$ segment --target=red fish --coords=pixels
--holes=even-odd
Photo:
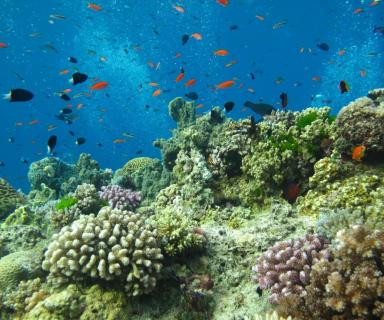
[[[8,46],[6,43],[2,42],[0,42],[0,48],[7,48]]]
[[[154,91],[152,95],[153,96],[155,97],[161,94],[162,90],[160,89],[158,89]]]
[[[228,80],[216,85],[216,88],[219,89],[223,89],[232,87],[235,83],[236,82],[232,80]]]
[[[188,80],[185,84],[185,87],[188,87],[194,85],[196,83],[196,79],[192,79]]]
[[[229,0],[217,0],[217,4],[218,3],[226,7],[229,3]]]
[[[184,75],[184,72],[182,72],[176,77],[175,82],[177,82],[181,81],[184,77],[185,73]]]
[[[102,9],[102,7],[96,4],[92,3],[88,3],[88,8],[92,9],[96,11],[101,11]]]
[[[296,183],[290,183],[283,189],[284,197],[289,203],[294,203],[298,197],[300,193],[300,188],[298,184]]]
[[[214,53],[214,55],[221,56],[225,56],[229,54],[229,53],[228,51],[224,49],[219,49],[221,50],[216,50]]]
[[[92,90],[100,90],[106,88],[108,86],[108,82],[104,81],[100,81],[102,82],[98,82],[94,84],[89,88]]]
[[[361,161],[362,159],[365,155],[366,147],[361,145],[353,148],[352,153],[352,159],[356,161]]]

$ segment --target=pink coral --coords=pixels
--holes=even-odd
[[[110,206],[115,209],[116,208],[121,210],[126,209],[133,209],[137,207],[140,203],[141,199],[141,193],[133,191],[129,189],[125,189],[117,185],[111,185],[107,186],[103,186],[100,190],[99,195],[102,200],[107,200]]]

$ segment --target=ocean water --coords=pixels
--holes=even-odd
[[[246,99],[255,102],[263,101],[279,108],[279,94],[286,92],[289,98],[288,110],[300,110],[309,106],[330,105],[335,114],[344,105],[357,97],[365,95],[369,89],[382,86],[384,81],[383,66],[383,30],[375,28],[384,25],[382,3],[371,7],[369,1],[296,0],[292,1],[231,1],[227,7],[213,0],[189,1],[127,1],[121,0],[99,1],[100,11],[89,8],[86,1],[2,0],[0,4],[0,40],[8,47],[0,49],[1,82],[0,89],[4,94],[15,88],[23,88],[33,92],[34,98],[27,102],[11,103],[5,100],[0,101],[0,159],[4,164],[0,169],[0,174],[18,188],[28,191],[27,171],[29,164],[47,155],[47,140],[53,133],[58,137],[55,155],[68,162],[74,162],[81,152],[89,153],[104,167],[115,169],[137,155],[160,157],[158,150],[151,145],[155,138],[170,136],[170,130],[176,126],[168,115],[167,104],[172,98],[194,92],[199,95],[195,105],[204,104],[197,112],[202,113],[214,106],[222,106],[227,101],[235,102],[236,106],[229,116],[236,119],[248,117],[254,111],[242,109]],[[72,124],[66,124],[55,117],[68,104],[76,117]],[[85,83],[73,86],[67,81],[77,69],[90,77]],[[215,84],[235,78],[237,83],[227,90],[215,90]],[[108,81],[108,88],[92,92],[89,86],[98,81]],[[351,91],[340,94],[339,83],[342,79],[348,82]],[[182,45],[182,35],[202,34],[201,41],[191,37],[186,44]],[[64,101],[56,94],[69,88],[71,101]],[[157,82],[162,93],[155,97],[151,95],[158,87],[151,87],[148,82]],[[186,75],[181,82],[174,81],[183,67]],[[228,56],[217,56],[213,52],[220,49],[228,50]],[[86,143],[80,146],[74,144],[77,137],[86,137]],[[190,87],[183,86],[188,79],[196,79],[196,84]],[[323,43],[330,47],[328,51],[321,50],[317,45]],[[68,62],[68,57],[74,57],[79,61],[75,64]],[[174,5],[183,6],[184,14],[175,9]],[[114,139],[124,139],[124,143],[114,143]],[[88,94],[73,99],[79,93]],[[359,13],[353,13],[358,8],[364,9]],[[68,69],[68,75],[59,73]]]

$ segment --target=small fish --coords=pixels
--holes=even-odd
[[[225,111],[228,113],[233,110],[233,109],[235,105],[235,103],[231,101],[229,101],[225,103],[224,106]]]
[[[2,161],[0,161],[0,167],[4,167],[5,165],[6,164]]]
[[[274,30],[281,28],[288,23],[285,21],[280,21],[282,22],[278,22],[273,25],[272,28]]]
[[[66,19],[66,17],[62,15],[58,14],[51,14],[50,13],[49,18],[57,20],[62,20]]]
[[[20,88],[16,89],[12,89],[9,93],[4,95],[4,99],[8,100],[10,102],[23,102],[31,100],[34,96],[30,91],[23,89],[18,89]]]
[[[181,81],[184,77],[185,73],[184,74],[184,69],[182,72],[181,71],[177,77],[176,76],[175,82],[177,82]]]
[[[57,141],[57,136],[55,135],[51,135],[48,140],[47,143],[47,149],[49,154],[51,154],[53,151],[56,145]]]
[[[202,40],[203,37],[202,36],[200,33],[194,33],[190,35],[192,36],[190,37],[192,37],[197,40]]]
[[[284,93],[284,92],[280,94],[281,104],[281,106],[284,110],[285,106],[286,108],[288,104],[288,98],[287,93]]]
[[[364,11],[363,8],[356,8],[353,12],[354,15],[362,13]]]
[[[102,143],[98,142],[97,145],[98,147],[102,147],[103,146]]]
[[[47,131],[51,131],[57,128],[56,126],[52,125],[48,125],[47,127]]]
[[[281,84],[284,80],[284,78],[280,76],[276,78],[274,82],[276,82],[274,83],[278,85]]]
[[[117,139],[113,140],[113,143],[117,144],[121,144],[126,142],[126,140],[124,139]]]
[[[228,28],[232,31],[233,31],[238,29],[238,25],[232,25]]]
[[[352,151],[352,160],[359,161],[361,161],[364,156],[365,156],[366,148],[365,146],[361,145],[354,147]]]
[[[313,76],[311,79],[314,81],[320,81],[321,80],[320,76]]]
[[[152,94],[152,96],[156,97],[157,96],[161,94],[162,92],[162,90],[160,89],[155,90]]]
[[[75,136],[75,133],[73,131],[69,130],[68,132],[71,136]]]
[[[342,94],[343,94],[350,91],[350,88],[348,84],[345,80],[341,80],[339,84],[339,89]]]
[[[64,75],[69,73],[71,71],[67,69],[63,69],[65,70],[61,70],[59,73],[59,75]]]
[[[345,55],[346,51],[345,49],[341,49],[338,51],[338,55],[341,56]]]
[[[106,88],[108,86],[108,82],[104,81],[100,81],[102,82],[98,82],[94,84],[89,88],[92,90],[100,90]]]
[[[31,32],[33,33],[29,33],[28,36],[32,38],[37,38],[42,36],[42,33],[38,32]]]
[[[379,34],[384,35],[384,26],[375,26],[373,30],[373,32]]]
[[[96,4],[92,3],[88,3],[88,8],[92,9],[96,11],[101,11],[102,9],[102,7]]]
[[[255,16],[258,20],[263,21],[265,20],[265,17],[261,15],[257,15]]]
[[[8,46],[8,44],[3,42],[0,42],[0,48],[2,49],[3,48],[7,48]]]
[[[75,85],[85,82],[88,78],[89,77],[85,74],[78,72],[77,72],[73,74],[71,79],[69,81]]]
[[[143,151],[141,150],[137,150],[136,153],[138,155],[143,153]]]
[[[218,4],[219,4],[225,7],[228,6],[229,2],[229,0],[216,0]]]
[[[362,69],[361,68],[360,72],[359,72],[361,77],[366,77],[367,73],[366,70]]]
[[[65,115],[68,114],[72,113],[72,109],[68,108],[64,108],[60,110],[60,113]]]
[[[9,143],[12,143],[16,140],[12,137],[9,137],[8,140]]]
[[[78,137],[80,138],[77,138],[75,144],[79,146],[84,144],[86,141],[86,139],[82,137]]]
[[[262,295],[263,291],[260,287],[259,285],[256,290],[256,292],[260,298]]]
[[[216,85],[215,87],[218,89],[224,89],[232,87],[235,83],[235,81],[231,80],[227,80],[229,81],[225,81]]]
[[[298,184],[296,183],[288,183],[283,189],[284,198],[290,203],[293,204],[296,200],[300,194],[300,188]]]
[[[220,50],[216,50],[214,53],[214,55],[219,56],[225,56],[229,54],[229,52],[227,50],[223,49],[218,49]]]
[[[149,86],[154,87],[158,87],[160,84],[156,82],[149,82],[149,84],[148,82]]]
[[[320,49],[324,51],[328,51],[330,48],[328,44],[323,42],[324,43],[318,43],[316,46]]]
[[[188,42],[189,38],[189,35],[187,34],[185,34],[183,35],[181,41],[182,39],[182,45],[184,45]]]
[[[39,123],[40,121],[36,119],[32,120],[27,123],[30,125],[34,125]]]
[[[197,100],[198,98],[198,94],[195,92],[190,92],[184,95],[189,99],[193,100]]]
[[[181,6],[177,5],[173,5],[173,8],[180,13],[185,13],[185,9]]]
[[[196,79],[190,79],[185,83],[185,87],[188,87],[194,85],[196,83]]]
[[[71,100],[69,96],[66,94],[62,94],[61,93],[60,98],[66,101],[70,101]]]
[[[24,164],[28,164],[29,162],[30,161],[25,158],[23,156],[21,159],[20,157],[20,162]]]
[[[253,72],[250,72],[250,76],[253,81],[255,78],[255,76]]]
[[[234,60],[232,61],[228,62],[230,63],[225,64],[225,67],[228,68],[237,63],[238,62]]]
[[[68,61],[72,63],[76,63],[79,61],[74,57],[70,56],[69,58],[68,56]]]
[[[269,115],[275,110],[272,105],[264,103],[255,103],[248,101],[247,100],[244,104],[244,106],[251,109],[256,113],[262,116]]]

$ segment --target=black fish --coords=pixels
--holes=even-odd
[[[258,286],[256,290],[257,293],[259,297],[261,297],[263,292],[261,288]]]
[[[281,103],[281,107],[284,108],[288,105],[288,98],[287,93],[284,93],[284,92],[280,94]]]
[[[75,134],[73,131],[69,130],[68,133],[72,136],[76,135]]]
[[[97,145],[98,147],[102,147],[102,143],[98,142]]]
[[[80,138],[77,138],[75,143],[78,145],[81,145],[85,143],[86,141],[86,139],[82,137],[78,137]]]
[[[139,151],[136,151],[137,156],[138,155],[143,153],[143,151],[141,150],[137,150]]]
[[[348,92],[350,90],[348,85],[346,81],[345,80],[341,80],[339,84],[339,87],[340,91],[342,94]]]
[[[62,99],[66,101],[67,101],[71,100],[69,96],[66,94],[61,94],[60,97]]]
[[[9,93],[4,95],[4,99],[8,100],[11,102],[23,102],[31,100],[34,96],[31,92],[24,89],[12,89]]]
[[[255,75],[251,72],[250,73],[251,79],[254,80],[255,79]]]
[[[60,113],[65,114],[69,114],[73,112],[72,109],[68,108],[64,108],[60,110]]]
[[[182,37],[182,45],[184,45],[188,42],[189,38],[189,35],[188,34],[184,34]]]
[[[229,112],[234,108],[235,104],[234,102],[229,101],[225,103],[224,106],[226,112]]]
[[[384,35],[384,26],[375,26],[373,30],[374,33],[378,33],[379,34]]]
[[[68,57],[68,61],[72,63],[76,63],[79,61],[74,57]]]
[[[88,78],[89,77],[85,74],[78,72],[77,72],[73,74],[71,79],[69,79],[71,80],[69,81],[73,83],[73,85],[75,85],[85,82]]]
[[[253,110],[256,113],[262,116],[269,115],[275,110],[272,105],[264,103],[253,103],[249,101],[244,102],[244,106],[249,108]]]
[[[62,121],[63,121],[68,124],[72,124],[72,121],[76,120],[80,117],[74,114],[67,114],[61,113],[57,115],[54,116],[57,118]]]
[[[189,99],[193,100],[197,100],[198,98],[198,94],[195,92],[190,92],[184,95]]]
[[[51,154],[55,147],[57,142],[57,136],[55,135],[51,135],[48,140],[47,145],[48,153]]]
[[[328,44],[326,43],[318,43],[316,46],[320,49],[324,51],[328,51],[330,48]]]
[[[25,158],[20,158],[20,162],[25,163],[23,164],[27,164],[30,162]]]
[[[9,137],[8,140],[9,143],[12,143],[16,140],[12,137]]]
[[[231,31],[236,30],[238,29],[238,25],[231,25],[229,28]]]

